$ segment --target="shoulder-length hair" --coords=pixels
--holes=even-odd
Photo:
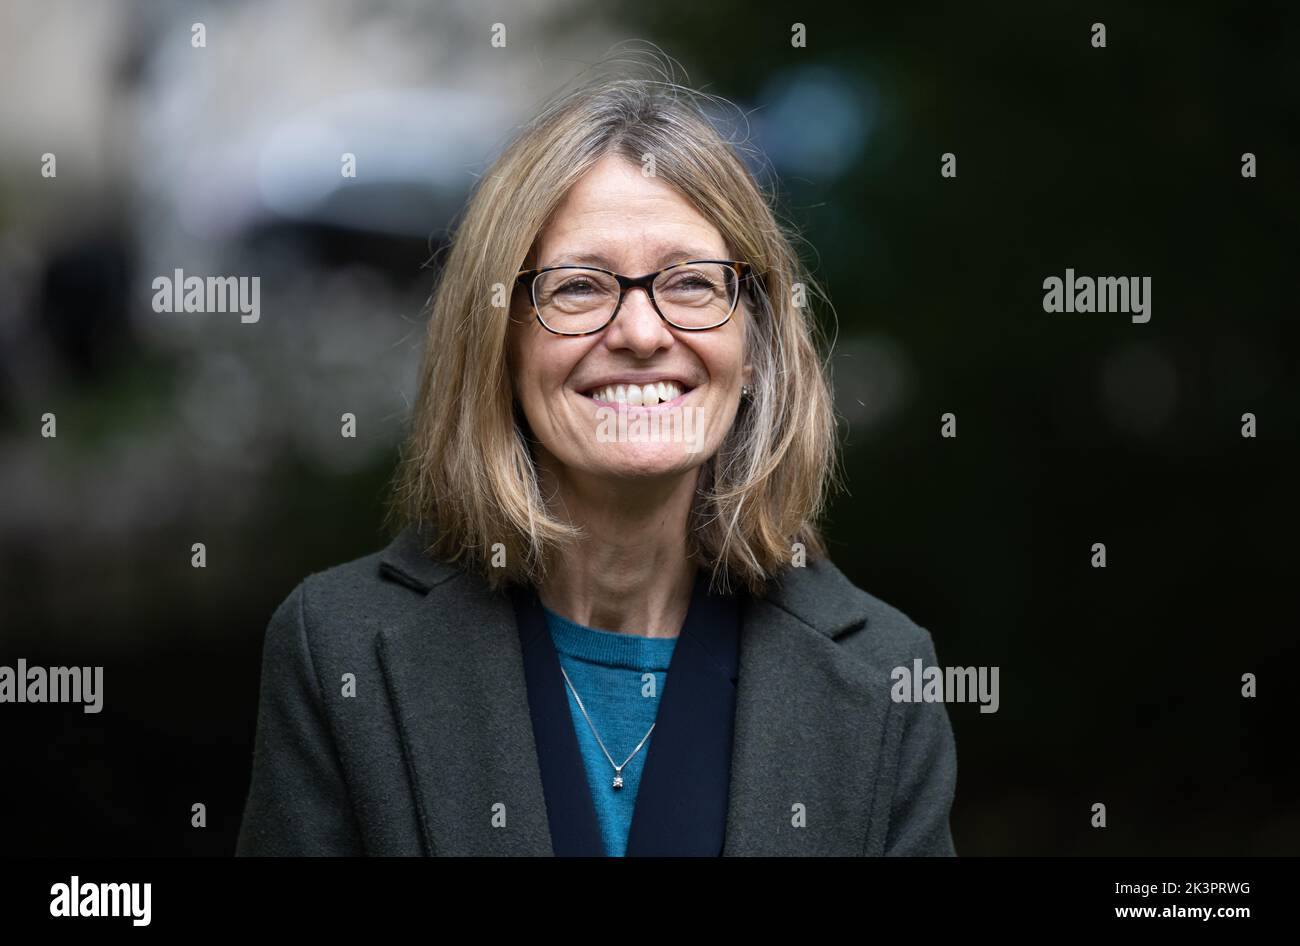
[[[615,153],[638,165],[653,155],[656,176],[679,190],[753,269],[746,287],[746,355],[754,370],[751,391],[718,451],[703,463],[688,528],[688,556],[709,570],[720,588],[739,580],[755,595],[765,595],[767,582],[802,554],[809,560],[827,556],[818,522],[837,477],[836,421],[822,342],[809,302],[823,296],[792,248],[792,240],[736,149],[710,122],[709,109],[725,102],[685,88],[663,69],[656,75],[588,79],[556,98],[522,129],[479,181],[457,226],[434,292],[411,428],[394,483],[390,517],[401,525],[434,526],[426,554],[480,572],[492,587],[538,583],[559,550],[582,539],[580,528],[553,515],[542,499],[526,422],[517,406],[506,358],[508,319],[502,305],[546,221],[572,185],[601,157]]]

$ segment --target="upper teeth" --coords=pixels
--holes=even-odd
[[[632,384],[608,385],[590,392],[591,397],[608,402],[626,403],[632,405],[652,406],[656,404],[673,400],[683,394],[680,386],[674,381],[662,381],[642,385]]]

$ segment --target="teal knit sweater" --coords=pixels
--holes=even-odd
[[[654,722],[677,638],[652,638],[585,627],[544,608],[548,627],[561,664],[614,762],[621,765],[639,744]],[[623,787],[613,788],[615,771],[597,741],[574,696],[573,689],[564,684],[606,854],[610,856],[624,856],[642,771],[653,739],[653,733],[622,771]]]

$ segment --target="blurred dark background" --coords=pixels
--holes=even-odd
[[[1288,682],[1296,650],[1296,261],[1300,176],[1300,8],[1288,3],[919,5],[559,0],[534,3],[46,3],[21,0],[0,13],[0,664],[104,665],[106,709],[0,704],[0,854],[232,854],[249,777],[262,635],[273,608],[307,574],[380,548],[385,495],[414,386],[433,258],[478,174],[547,96],[621,40],[651,41],[685,67],[690,83],[738,104],[813,269],[836,307],[821,315],[831,336],[847,485],[827,520],[833,558],[850,578],[930,629],[942,664],[1001,667],[1001,711],[950,705],[960,759],[953,829],[959,854],[1293,854],[1300,850],[1300,795]],[[174,271],[261,276],[261,317],[153,312],[151,280]],[[1152,315],[1044,313],[1042,280],[1069,267],[1081,275],[1151,275]],[[338,436],[343,411],[357,414],[358,438]],[[1108,568],[1089,567],[1092,543],[1107,543]],[[940,178],[941,153],[957,154],[957,179]],[[958,438],[941,439],[939,416],[956,413]],[[1107,804],[1108,828],[1089,827],[1092,803]],[[189,827],[193,802],[207,804],[208,828]],[[357,154],[357,178],[339,177],[343,151]],[[1244,672],[1259,676],[1258,699],[1239,695]],[[58,438],[40,437],[43,413],[57,414]],[[1242,179],[1241,154],[1257,155],[1258,178]],[[1091,47],[1091,23],[1106,23],[1107,48]],[[207,543],[207,568],[189,565],[195,541]],[[1259,418],[1255,440],[1239,435],[1244,412]],[[193,22],[205,23],[207,48],[191,47]],[[792,23],[807,27],[807,48],[791,47]],[[40,175],[44,153],[56,154],[57,178]],[[506,24],[506,48],[489,44],[495,22]]]

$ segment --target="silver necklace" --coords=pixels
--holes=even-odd
[[[650,728],[639,744],[621,765],[616,764],[606,748],[567,673],[562,665],[560,669],[580,709],[599,745],[614,770],[614,775],[612,786],[615,790],[623,788],[624,782],[621,771],[641,749],[657,724],[652,724]]]

